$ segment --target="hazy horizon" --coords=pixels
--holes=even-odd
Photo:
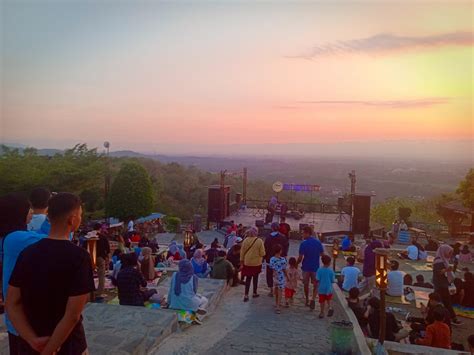
[[[204,1],[105,2],[40,0],[36,1],[1,1],[0,33],[1,49],[0,140],[48,148],[67,148],[81,141],[100,148],[103,141],[111,141],[113,150],[127,149],[147,153],[201,155],[259,155],[416,157],[472,160],[474,129],[472,95],[474,27],[472,2],[453,1],[439,2],[401,0],[394,2],[319,1],[315,2],[259,2],[243,1],[215,3]]]

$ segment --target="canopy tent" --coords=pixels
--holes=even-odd
[[[165,217],[165,215],[160,213],[153,213],[148,216],[139,218],[134,222],[138,224],[139,224],[151,221]]]

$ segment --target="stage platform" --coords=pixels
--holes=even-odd
[[[312,213],[306,213],[301,219],[297,220],[287,215],[286,221],[290,226],[292,230],[299,230],[299,224],[308,224],[314,226],[315,232],[319,233],[339,231],[345,231],[349,230],[350,222],[350,216],[346,214],[338,215],[340,214]],[[256,220],[264,220],[266,211],[267,210],[247,208],[246,210],[240,210],[225,219],[225,221],[233,221],[237,224],[242,224],[245,226],[255,226]],[[275,215],[273,221],[275,222],[279,222],[279,215]]]

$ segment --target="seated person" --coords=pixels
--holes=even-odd
[[[239,274],[240,266],[240,254],[242,245],[240,244],[236,244],[228,251],[227,256],[227,260],[231,263],[234,268],[233,281],[232,286],[236,286],[240,284]]]
[[[217,256],[219,250],[219,246],[217,238],[211,243],[211,245],[210,249],[206,250],[206,252],[205,252],[208,264],[211,265],[213,264],[214,260]]]
[[[468,245],[464,245],[459,255],[459,262],[461,262],[468,263],[472,261],[472,256]]]
[[[418,260],[419,256],[419,250],[417,246],[417,244],[415,240],[413,240],[411,245],[409,245],[405,251],[399,254],[400,257],[405,259],[414,260]]]
[[[465,294],[465,290],[464,283],[462,279],[456,277],[453,282],[456,288],[456,293],[451,295],[451,299],[453,304],[462,305],[464,301]]]
[[[357,252],[357,261],[360,262],[364,262],[365,255],[365,251],[367,247],[370,243],[370,239],[365,239],[365,243],[361,246]]]
[[[150,242],[148,238],[144,235],[143,238],[142,236],[138,244],[138,245],[140,248],[147,247],[149,246]]]
[[[433,324],[434,320],[434,313],[437,309],[444,313],[444,322],[451,328],[451,317],[449,311],[445,307],[442,302],[441,296],[437,293],[433,292],[429,294],[429,298],[427,306],[421,303],[421,313],[423,317],[415,318],[417,317],[410,317],[406,320],[411,323],[411,328],[417,332],[425,330],[427,325]]]
[[[349,296],[347,300],[349,308],[351,309],[356,317],[363,332],[367,336],[368,334],[368,322],[364,315],[366,311],[365,306],[364,308],[359,297],[361,291],[356,287],[354,287],[349,290]]]
[[[413,283],[413,279],[411,275],[409,274],[405,274],[403,280],[403,285],[411,286]]]
[[[344,251],[352,252],[356,251],[356,247],[352,244],[352,242],[351,238],[347,235],[346,234],[342,241],[341,246],[341,250]]]
[[[346,261],[347,262],[347,266],[341,269],[341,277],[343,278],[342,285],[342,289],[346,291],[348,291],[353,288],[358,288],[359,286],[359,277],[361,273],[360,269],[354,266],[355,262],[355,261],[354,257],[348,257]]]
[[[420,287],[428,288],[432,289],[433,287],[433,285],[429,283],[424,281],[424,276],[420,274],[416,276],[416,280],[417,280],[413,285],[413,286]]]
[[[226,251],[222,250],[218,252],[218,255],[214,262],[214,264],[211,273],[211,278],[218,279],[227,280],[228,285],[233,278],[234,272],[234,268],[232,264],[226,259]]]
[[[364,316],[368,320],[370,335],[371,338],[377,339],[379,335],[380,323],[380,300],[375,297],[371,297],[368,302],[368,306]],[[393,314],[386,312],[386,341],[394,341],[398,342],[408,336],[409,332],[401,327],[398,323]]]
[[[190,311],[194,312],[205,313],[205,308],[208,302],[207,298],[197,294],[198,284],[198,278],[194,273],[193,267],[190,261],[186,259],[180,261],[178,265],[179,271],[173,274],[168,295],[168,307],[174,309]]]
[[[437,309],[433,312],[434,322],[426,327],[426,333],[424,337],[416,339],[415,343],[419,345],[429,346],[431,347],[449,349],[451,348],[451,331],[448,325],[443,322],[445,314],[441,309]]]
[[[414,244],[418,249],[418,260],[426,260],[428,256],[428,254],[425,250],[425,249],[422,245],[417,242],[414,243]]]
[[[137,257],[135,253],[131,253],[122,255],[122,266],[120,271],[117,276],[118,297],[120,305],[139,306],[144,306],[144,302],[148,300],[152,295],[156,293],[156,290],[150,290],[146,289],[147,283],[143,276],[137,268],[138,264],[137,261]]]
[[[427,251],[437,251],[439,247],[439,244],[434,240],[430,238],[428,241],[428,243],[426,244],[424,249]]]
[[[387,279],[387,294],[390,296],[401,296],[404,294],[403,289],[403,280],[405,275],[402,271],[398,270],[400,264],[395,260],[391,260],[391,271],[388,272]]]
[[[156,278],[155,265],[155,259],[153,255],[152,256],[152,252],[151,248],[147,247],[143,247],[141,251],[140,269],[145,279],[145,280],[150,281],[154,280]]]
[[[194,255],[191,260],[195,275],[199,277],[200,278],[207,278],[210,272],[210,269],[206,260],[204,256],[204,253],[202,249],[197,249],[194,253]]]
[[[183,249],[182,246],[178,245],[176,241],[172,241],[169,246],[168,249],[167,257],[166,258],[167,260],[171,258],[174,260],[178,261],[186,258],[186,254]]]

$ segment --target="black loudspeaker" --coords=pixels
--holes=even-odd
[[[213,222],[220,222],[230,215],[230,186],[225,186],[223,191],[224,195],[221,197],[222,193],[221,189],[219,185],[214,185],[208,187],[208,221]]]
[[[371,199],[371,195],[359,195],[357,194],[352,197],[354,198],[353,203],[352,230],[353,234],[369,234],[370,228],[370,213]]]

